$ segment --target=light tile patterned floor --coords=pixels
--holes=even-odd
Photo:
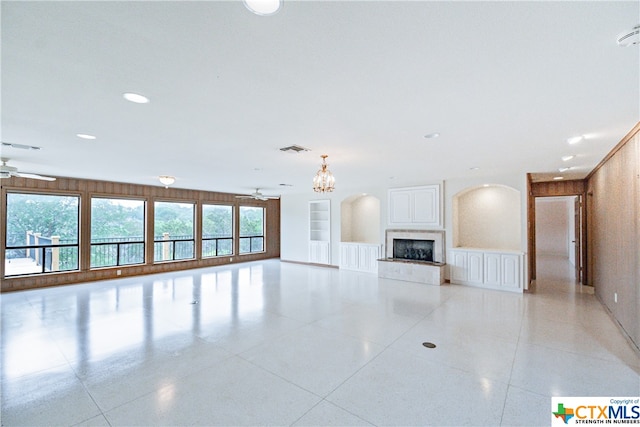
[[[573,284],[566,260],[540,259],[537,293],[521,295],[453,285],[437,287],[384,279],[367,274],[281,262],[276,260],[39,290],[2,294],[1,365],[2,425],[319,425],[550,425],[551,396],[640,396],[640,359],[588,288]],[[435,350],[421,346],[425,340],[437,344]]]

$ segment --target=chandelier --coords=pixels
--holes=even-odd
[[[315,192],[332,192],[334,189],[335,179],[332,174],[327,168],[326,159],[329,155],[321,155],[322,160],[321,169],[317,172],[313,180],[313,188]]]

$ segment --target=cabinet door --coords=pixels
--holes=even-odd
[[[484,281],[486,285],[493,286],[501,286],[501,255],[496,253],[485,253],[484,266]]]
[[[453,281],[467,281],[467,252],[457,251],[453,251],[451,254],[452,263],[450,266],[450,271],[451,277],[449,278]]]
[[[377,272],[377,260],[379,257],[379,251],[377,246],[367,245],[359,245],[358,250],[359,270],[369,272]]]
[[[417,190],[413,192],[413,201],[412,210],[413,222],[436,225],[439,223],[439,195],[435,188],[429,188],[425,189]]]
[[[326,264],[330,264],[330,257],[329,250],[330,246],[329,242],[315,241],[311,241],[309,244],[309,262],[313,263]]]
[[[501,257],[501,265],[502,277],[501,286],[509,288],[520,288],[520,279],[521,275],[520,272],[520,268],[519,255],[503,254]]]
[[[408,190],[393,190],[389,192],[389,222],[392,224],[406,224],[412,222],[412,205],[411,200],[412,192]]]
[[[475,283],[483,283],[483,254],[480,252],[469,252],[467,258],[467,270],[468,274],[467,281]]]

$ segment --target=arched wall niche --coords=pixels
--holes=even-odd
[[[380,200],[374,196],[363,194],[349,196],[341,202],[341,242],[347,242],[370,243],[379,244],[380,240]]]
[[[463,190],[454,195],[452,204],[453,224],[453,247],[463,247],[508,250],[521,250],[521,195],[519,190],[503,185],[489,184]]]

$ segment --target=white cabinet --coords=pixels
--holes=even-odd
[[[342,242],[340,245],[340,269],[352,270],[375,273],[378,273],[378,260],[381,256],[381,245],[353,242]]]
[[[441,216],[441,208],[440,185],[435,185],[400,188],[388,190],[388,197],[389,207],[388,216],[390,225],[418,225],[436,227],[442,227]]]
[[[524,289],[523,277],[524,259],[524,254],[519,252],[487,250],[471,248],[457,248],[450,251],[449,257],[450,263],[449,280],[453,283],[520,292]]]
[[[330,264],[331,260],[330,253],[330,237],[331,233],[330,220],[330,200],[316,200],[309,202],[309,263]]]
[[[309,246],[309,262],[313,263],[322,264],[330,264],[330,242],[314,241],[310,241]]]

